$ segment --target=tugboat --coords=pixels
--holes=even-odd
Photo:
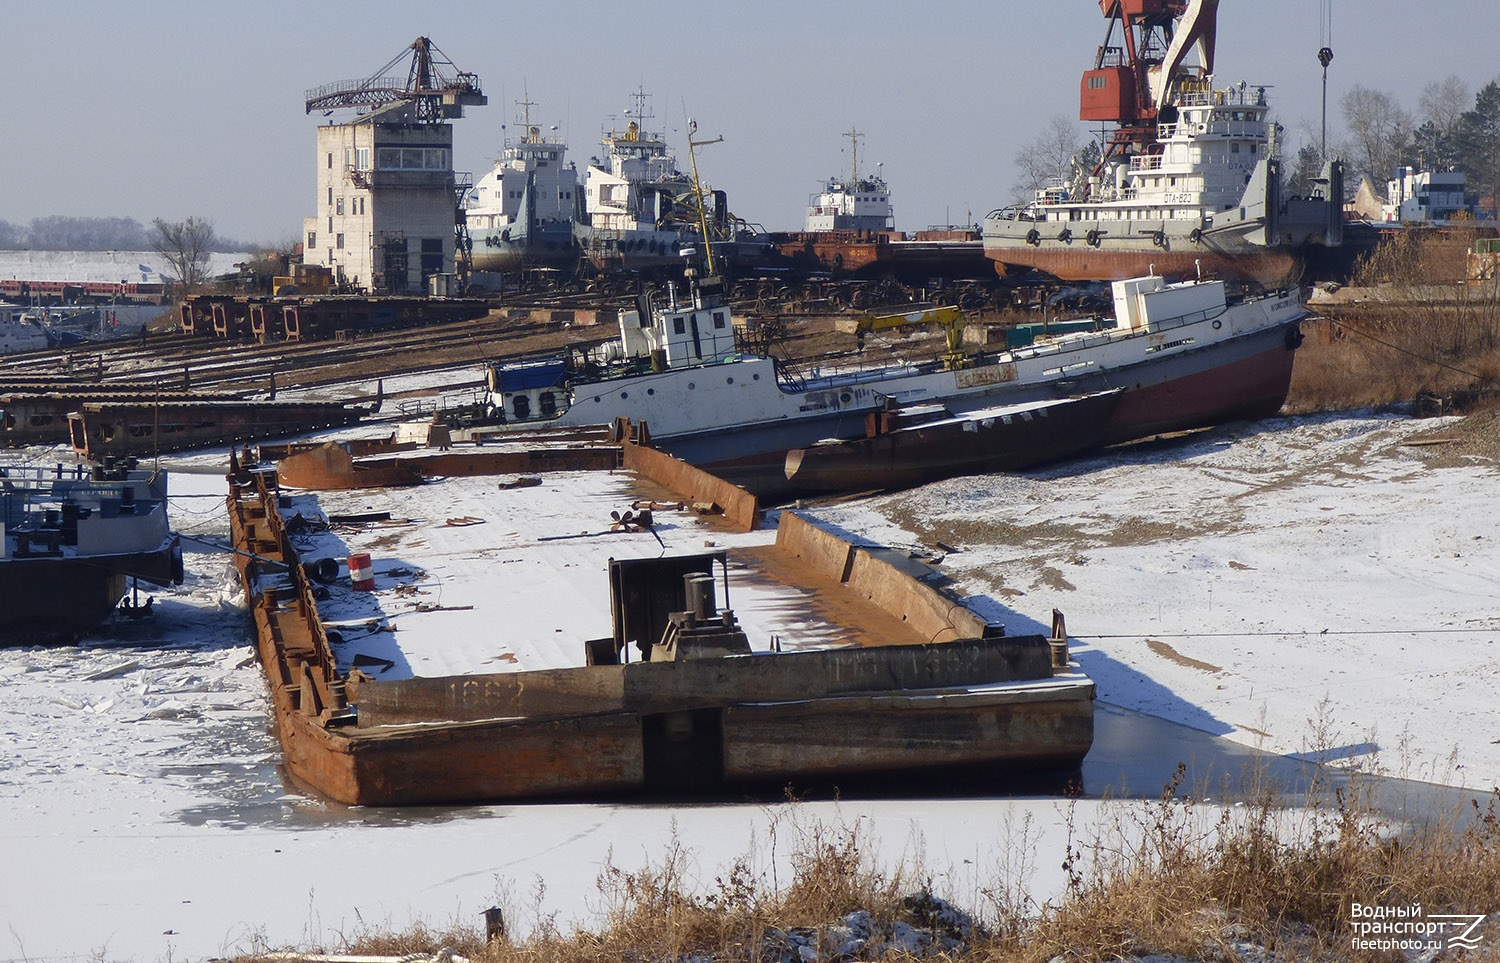
[[[519,142],[504,146],[501,158],[467,195],[464,211],[468,233],[472,239],[472,265],[478,271],[512,272],[532,267],[574,268],[581,253],[577,235],[584,222],[583,192],[576,167],[565,162],[567,144],[545,134],[530,122],[530,107],[536,105],[528,99],[521,101],[523,134]]]
[[[1113,283],[1115,317],[1096,319],[1092,327],[1003,351],[973,355],[952,352],[932,362],[795,376],[769,356],[741,349],[719,278],[690,279],[685,294],[675,288],[643,294],[638,310],[621,312],[619,339],[566,357],[498,364],[487,371],[491,411],[508,425],[530,427],[608,425],[620,417],[646,424],[656,446],[769,499],[800,493],[788,476],[786,453],[824,442],[868,438],[868,418],[890,409],[936,404],[951,419],[995,408],[1123,389],[1099,430],[1080,445],[1109,444],[1236,419],[1273,415],[1285,401],[1305,310],[1291,293],[1230,300],[1225,281],[1196,279],[1178,284],[1150,275]]]
[[[851,143],[851,167],[847,177],[830,177],[809,201],[803,231],[774,234],[778,257],[799,273],[828,272],[836,279],[870,280],[880,278],[924,284],[931,279],[975,278],[990,273],[978,232],[970,228],[933,228],[910,235],[895,229],[890,190],[880,171],[860,175],[858,157],[861,132],[852,129],[846,133]]]
[[[1110,26],[1093,67],[1082,76],[1080,120],[1117,124],[1097,165],[1040,191],[1029,205],[992,210],[983,223],[983,249],[1001,276],[1032,269],[1065,281],[1114,280],[1140,276],[1151,266],[1168,278],[1188,277],[1198,270],[1274,288],[1296,277],[1303,262],[1343,243],[1343,167],[1338,161],[1326,163],[1310,197],[1292,197],[1284,193],[1264,87],[1216,86],[1213,63],[1218,0],[1100,0]],[[1190,66],[1183,63],[1194,44],[1200,63]]]
[[[611,132],[602,139],[606,156],[594,159],[585,175],[585,207],[588,224],[584,243],[587,260],[600,272],[675,272],[682,263],[684,248],[703,249],[707,237],[722,270],[760,263],[769,257],[772,247],[761,231],[730,215],[724,191],[699,189],[691,175],[679,170],[663,133],[647,131],[645,123],[652,118],[643,88],[635,91],[625,130]]]

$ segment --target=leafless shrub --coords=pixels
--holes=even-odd
[[[1426,913],[1482,913],[1500,907],[1500,790],[1465,810],[1396,822],[1375,805],[1373,773],[1319,773],[1297,805],[1286,805],[1283,787],[1251,775],[1247,795],[1232,803],[1209,801],[1202,786],[1188,790],[1181,766],[1153,803],[1108,803],[1103,817],[1086,829],[1076,825],[1076,801],[1070,808],[1062,864],[1067,874],[1065,892],[1042,903],[998,878],[978,891],[990,914],[940,959],[1028,963],[1117,960],[1152,954],[1174,954],[1185,959],[1236,959],[1235,944],[1261,946],[1275,959],[1384,960],[1389,956],[1351,951],[1351,904],[1423,907]],[[785,958],[784,935],[829,926],[856,909],[873,918],[924,923],[916,909],[925,903],[900,894],[926,891],[918,865],[881,869],[869,841],[856,826],[798,826],[789,859],[792,875],[779,887],[763,852],[744,855],[708,881],[697,878],[692,857],[674,836],[657,862],[630,872],[610,865],[599,875],[600,927],[564,935],[550,925],[518,940],[487,945],[477,927],[423,925],[392,934],[372,926],[344,939],[346,952],[362,955],[434,954],[444,947],[479,963],[613,963],[617,961],[759,961]],[[869,951],[840,959],[909,959],[902,948],[872,943]],[[817,959],[834,959],[836,947],[813,942]],[[1480,951],[1464,959],[1494,959]]]
[[[1370,297],[1357,303],[1318,308],[1323,319],[1313,322],[1314,332],[1298,355],[1287,407],[1293,411],[1331,410],[1409,402],[1421,393],[1477,398],[1492,394],[1500,383],[1500,288],[1493,284],[1457,283],[1464,275],[1467,256],[1476,232],[1456,229],[1440,234],[1404,233],[1372,250],[1356,267],[1355,281]]]

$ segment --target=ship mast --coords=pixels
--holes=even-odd
[[[852,127],[846,134],[850,139],[851,143],[851,177],[849,183],[850,190],[856,190],[858,181],[858,169],[857,160],[859,139],[865,135]]]
[[[649,95],[645,92],[643,87],[639,87],[631,96],[633,106],[626,110],[627,121],[633,119],[635,129],[640,139],[645,137],[645,120],[654,117],[648,106]]]
[[[712,277],[715,273],[711,241],[708,229],[703,193],[696,166],[694,148],[722,142],[722,135],[709,140],[694,141],[693,136],[697,130],[696,121],[689,119],[689,128],[688,145],[693,185],[698,211],[700,234],[705,251],[705,262],[708,275]]]
[[[523,143],[537,143],[539,139],[539,131],[534,130],[530,124],[529,117],[529,108],[538,104],[529,100],[529,93],[523,86],[523,100],[515,103],[522,108],[523,138]]]

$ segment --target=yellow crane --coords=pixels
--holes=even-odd
[[[967,356],[963,349],[964,315],[959,307],[950,305],[889,314],[866,314],[854,320],[853,331],[861,348],[866,334],[905,327],[923,325],[939,325],[944,329],[946,338],[945,364],[951,368],[967,367]]]

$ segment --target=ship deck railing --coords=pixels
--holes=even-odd
[[[1095,332],[1075,332],[1041,340],[1025,347],[1013,349],[1009,354],[1016,359],[1038,358],[1095,347],[1120,338],[1128,330],[1117,327],[1113,327]],[[1149,327],[1129,330],[1140,333],[1159,333],[1204,322],[1223,315],[1228,306],[1216,306],[1211,309],[1200,310],[1167,318],[1149,320]]]
[[[136,479],[102,481],[89,479],[53,478],[49,472],[41,479],[16,479],[16,469],[12,468],[7,476],[0,479],[0,518],[8,532],[39,522],[50,511],[58,510],[67,502],[91,509],[98,509],[107,503],[121,501],[121,487],[140,481]],[[161,498],[146,496],[134,500],[134,512],[142,517],[150,515],[161,502]]]
[[[1159,333],[1200,323],[1221,316],[1227,306],[1216,306],[1211,309],[1195,311],[1174,317],[1151,320],[1149,329],[1145,328],[1127,330],[1114,326],[1091,332],[1076,332],[1045,338],[1025,347],[999,352],[981,352],[972,357],[973,364],[978,367],[1004,360],[1019,361],[1060,357],[1101,346],[1131,334]],[[815,371],[803,376],[802,390],[822,390],[859,385],[873,385],[893,378],[942,370],[945,364],[940,358],[928,362],[826,373]],[[1065,364],[1044,373],[1054,374],[1064,370],[1093,366],[1095,361]]]
[[[90,491],[107,492],[117,489],[128,481],[140,480],[131,478],[104,480],[92,478],[89,466],[80,464],[72,466],[57,464],[52,466],[6,466],[0,469],[0,483],[6,493],[19,492],[37,496],[58,497],[71,492],[85,493]]]
[[[1188,81],[1179,84],[1175,100],[1178,106],[1218,106],[1263,107],[1267,105],[1263,87],[1243,88],[1213,89],[1210,81]]]

